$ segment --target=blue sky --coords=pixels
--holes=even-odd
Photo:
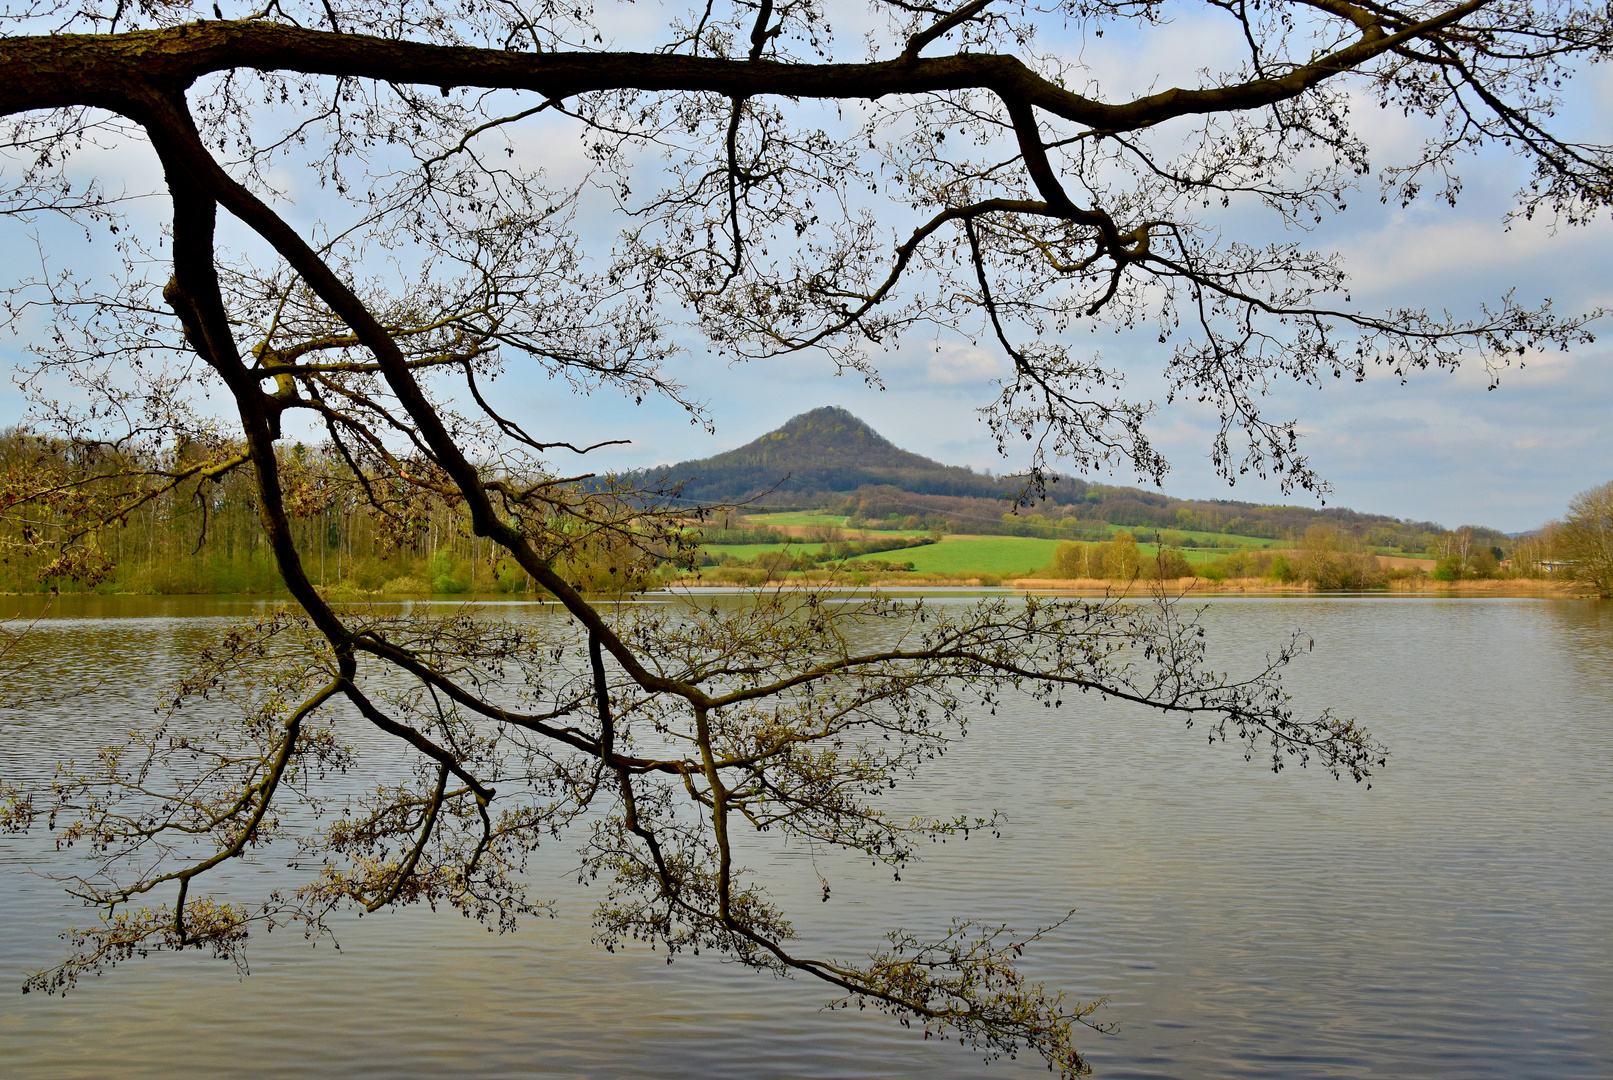
[[[1573,493],[1613,478],[1613,320],[1604,321],[1606,340],[1570,353],[1529,356],[1492,391],[1482,368],[1417,374],[1405,386],[1386,372],[1366,381],[1312,388],[1277,385],[1269,401],[1270,416],[1298,419],[1314,465],[1335,487],[1328,503],[1453,525],[1476,522],[1518,532],[1558,516]],[[500,399],[511,414],[549,439],[631,439],[590,457],[593,468],[629,468],[699,457],[742,444],[801,412],[822,405],[844,405],[901,446],[951,464],[1011,472],[1024,460],[999,457],[976,410],[994,397],[993,383],[1007,368],[1000,355],[957,337],[907,339],[899,351],[880,358],[883,387],[836,375],[828,359],[811,355],[732,366],[710,357],[691,334],[676,372],[709,407],[717,431],[707,435],[670,403],[651,400],[637,406],[607,394],[574,398],[562,384],[512,371],[501,384]],[[1342,251],[1360,309],[1426,305],[1465,316],[1514,287],[1525,304],[1550,296],[1563,314],[1613,304],[1613,232],[1606,221],[1560,231],[1543,221],[1502,222],[1527,170],[1502,151],[1469,164],[1463,197],[1454,209],[1428,198],[1405,208],[1383,206],[1370,179],[1346,212],[1309,234],[1308,244]],[[1112,35],[1102,42],[1043,42],[1086,63],[1092,76],[1113,96],[1172,80],[1186,81],[1228,44],[1224,25],[1184,12],[1149,35]],[[1304,492],[1282,497],[1275,484],[1244,478],[1232,489],[1214,475],[1207,458],[1214,417],[1192,404],[1162,408],[1149,431],[1173,463],[1163,489],[1177,496],[1306,502]],[[558,121],[523,128],[515,146],[522,159],[542,162],[559,180],[581,167],[577,139]],[[1115,336],[1098,342],[1106,360],[1126,370],[1131,394],[1161,401],[1158,351],[1147,341]],[[1613,111],[1613,82],[1594,71],[1579,81],[1564,122],[1604,138]],[[1379,165],[1415,144],[1415,122],[1365,106],[1356,111]],[[81,250],[60,232],[0,223],[0,249],[14,265],[34,259],[34,231],[64,260]],[[289,171],[275,176],[290,216],[306,226],[320,216],[323,197],[310,179]],[[148,150],[134,146],[92,158],[138,187],[157,179]],[[665,18],[665,9],[648,3],[631,8],[619,30],[628,37]],[[1262,220],[1235,210],[1223,220],[1257,239],[1279,239]],[[0,422],[20,419],[24,404],[13,392],[0,395]],[[580,222],[584,233],[607,239],[619,223],[603,216]],[[16,361],[27,335],[0,343],[0,357]],[[1133,484],[1135,476],[1122,472],[1093,479]],[[840,27],[842,42],[858,37],[853,19]]]
[[[1415,373],[1403,384],[1387,371],[1318,388],[1275,383],[1268,404],[1271,417],[1298,419],[1312,462],[1333,486],[1328,504],[1446,524],[1485,524],[1511,531],[1528,530],[1561,515],[1572,494],[1613,478],[1613,320],[1602,320],[1598,342],[1568,353],[1532,354],[1502,373],[1496,389],[1477,360],[1458,370]],[[549,382],[506,388],[525,416],[574,438],[627,437],[634,442],[597,453],[599,466],[624,468],[696,458],[741,444],[820,404],[845,406],[903,447],[949,463],[1009,472],[1024,461],[1000,457],[977,410],[990,401],[1007,364],[996,351],[960,339],[912,340],[880,361],[883,387],[871,387],[855,376],[837,377],[829,360],[811,355],[728,366],[693,348],[679,367],[717,422],[714,436],[690,426],[681,410],[653,401],[637,407],[603,395],[579,402]],[[1521,164],[1494,154],[1473,170],[1477,174],[1456,209],[1429,201],[1392,209],[1367,196],[1309,240],[1319,247],[1333,244],[1344,253],[1358,307],[1367,311],[1413,305],[1471,315],[1513,288],[1526,304],[1550,297],[1562,314],[1613,305],[1613,230],[1606,221],[1560,231],[1543,222],[1502,223],[1524,171]],[[1276,484],[1245,476],[1232,488],[1215,475],[1207,457],[1216,417],[1194,403],[1162,407],[1149,430],[1173,464],[1163,490],[1184,497],[1306,502],[1304,492],[1283,496]],[[1119,339],[1099,341],[1105,359],[1127,370],[1130,390],[1146,399],[1164,401],[1158,350],[1150,341]],[[1094,479],[1133,484],[1134,474],[1119,472]]]
[[[1327,503],[1454,526],[1472,522],[1520,532],[1560,516],[1572,494],[1613,478],[1613,318],[1596,326],[1607,339],[1571,352],[1527,356],[1492,389],[1482,365],[1416,374],[1404,384],[1390,374],[1318,388],[1276,384],[1268,403],[1271,417],[1298,420],[1313,463],[1334,488]],[[653,402],[637,408],[602,397],[583,402],[560,400],[552,385],[512,390],[530,416],[582,438],[600,430],[634,442],[599,454],[600,465],[630,467],[699,457],[742,444],[812,406],[841,404],[901,446],[949,463],[1010,472],[1024,460],[1000,457],[977,410],[994,398],[993,382],[1007,370],[1001,356],[960,339],[909,340],[897,354],[881,358],[882,389],[836,374],[828,360],[805,356],[728,367],[694,351],[682,369],[718,424],[714,436],[690,427],[681,411]],[[1613,305],[1613,227],[1605,220],[1562,230],[1545,220],[1504,220],[1528,174],[1526,164],[1499,148],[1465,164],[1463,193],[1455,208],[1428,196],[1407,207],[1381,204],[1376,181],[1368,177],[1343,213],[1306,234],[1285,235],[1256,213],[1233,211],[1223,220],[1257,240],[1295,239],[1343,253],[1356,306],[1366,312],[1417,305],[1469,317],[1513,288],[1524,305],[1550,298],[1561,315]],[[1176,6],[1164,26],[1144,34],[1110,34],[1101,41],[1042,39],[1067,57],[1078,56],[1109,97],[1194,81],[1196,72],[1243,47],[1225,20]],[[1149,431],[1173,463],[1163,490],[1184,497],[1316,502],[1300,491],[1284,497],[1276,484],[1244,476],[1232,489],[1214,473],[1207,456],[1216,418],[1194,403],[1162,408]],[[1425,130],[1418,122],[1360,100],[1353,111],[1377,167],[1414,150]],[[1560,121],[1579,134],[1608,140],[1613,119],[1613,79],[1594,69],[1575,82]],[[1163,401],[1159,351],[1149,339],[1118,338],[1098,342],[1105,359],[1127,371],[1129,391],[1144,399]],[[1122,472],[1094,479],[1133,484],[1136,476]]]

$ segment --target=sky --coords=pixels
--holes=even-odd
[[[1319,388],[1274,384],[1268,415],[1298,421],[1313,465],[1333,486],[1327,504],[1447,525],[1480,524],[1521,532],[1561,515],[1572,494],[1613,478],[1613,320],[1602,321],[1602,341],[1570,352],[1533,355],[1502,373],[1495,389],[1480,365],[1414,375],[1404,384],[1387,372]],[[946,463],[1008,473],[1024,465],[1022,458],[1000,456],[977,410],[992,400],[1007,361],[958,337],[909,337],[899,351],[880,358],[881,385],[869,385],[856,375],[837,376],[830,360],[813,354],[729,366],[688,335],[674,371],[708,407],[716,432],[692,426],[680,407],[650,398],[639,406],[606,393],[575,397],[562,384],[512,371],[499,385],[505,411],[548,438],[592,442],[611,437],[631,440],[589,456],[592,469],[626,469],[701,457],[743,444],[802,412],[825,404],[846,407],[898,445]],[[1462,197],[1454,209],[1428,197],[1406,208],[1382,205],[1370,178],[1344,213],[1303,238],[1311,245],[1341,251],[1361,310],[1421,305],[1465,315],[1515,289],[1523,304],[1550,297],[1561,314],[1613,304],[1613,224],[1558,229],[1543,221],[1503,222],[1514,192],[1528,178],[1524,164],[1500,150],[1470,164]],[[1112,96],[1192,72],[1228,44],[1223,27],[1183,12],[1151,34],[1042,43],[1082,61]],[[1148,431],[1172,463],[1162,490],[1179,497],[1318,504],[1315,497],[1245,476],[1232,488],[1215,475],[1207,458],[1215,417],[1191,402],[1161,408]],[[1130,393],[1162,402],[1158,350],[1149,342],[1122,336],[1099,342],[1104,358],[1127,372]],[[582,165],[577,140],[562,129],[539,122],[517,133],[516,151],[562,178]],[[1601,133],[1613,113],[1613,80],[1594,70],[1578,81],[1565,121]],[[1415,123],[1369,107],[1357,115],[1379,162],[1413,145]],[[293,217],[309,223],[321,214],[321,192],[306,177],[278,176]],[[34,257],[34,231],[0,222],[0,247],[11,261]],[[115,166],[136,185],[156,176],[148,151],[119,150]],[[619,28],[630,39],[665,9],[637,4]],[[23,401],[14,393],[0,393],[0,423],[21,418]],[[0,358],[15,362],[27,341],[0,341]],[[620,224],[601,218],[580,225],[602,237]],[[1132,485],[1138,478],[1125,470],[1088,479]]]
[[[1340,506],[1444,525],[1479,524],[1519,533],[1560,517],[1573,494],[1613,478],[1613,318],[1594,325],[1604,339],[1566,353],[1531,354],[1499,374],[1498,386],[1476,360],[1457,370],[1416,373],[1403,382],[1388,372],[1319,387],[1274,383],[1267,401],[1271,418],[1297,420],[1313,465],[1333,488],[1323,499],[1248,475],[1229,488],[1208,460],[1217,416],[1195,402],[1161,406],[1148,431],[1172,464],[1161,489],[1173,496]],[[638,407],[603,396],[576,402],[550,383],[507,388],[526,415],[574,438],[628,437],[632,444],[597,452],[594,467],[631,468],[698,458],[743,444],[813,407],[839,404],[900,446],[950,464],[1010,473],[1026,464],[1023,458],[1000,456],[980,413],[1009,367],[999,352],[956,338],[914,338],[893,355],[880,356],[880,386],[837,374],[828,359],[807,355],[728,366],[694,347],[678,366],[717,423],[714,435],[692,427],[682,410],[652,401]],[[1573,228],[1542,220],[1505,220],[1529,174],[1525,162],[1498,148],[1469,163],[1456,207],[1427,196],[1406,207],[1382,204],[1372,177],[1352,196],[1348,210],[1306,234],[1275,233],[1259,215],[1232,215],[1228,221],[1267,239],[1293,239],[1342,253],[1357,308],[1367,313],[1412,305],[1472,317],[1513,289],[1524,305],[1550,298],[1561,315],[1613,305],[1613,224],[1604,219]],[[1067,43],[1067,55],[1081,55],[1111,95],[1147,89],[1137,72],[1174,74],[1181,82],[1225,39],[1221,24],[1180,15],[1157,33],[1094,47]],[[1167,390],[1159,374],[1163,353],[1150,338],[1135,336],[1097,342],[1105,360],[1126,371],[1132,394],[1162,404]],[[1417,123],[1363,102],[1356,112],[1377,165],[1412,150],[1422,135]],[[1594,70],[1580,79],[1563,120],[1605,138],[1613,109],[1613,78]],[[1135,473],[1126,470],[1088,477],[1106,483],[1137,484]]]

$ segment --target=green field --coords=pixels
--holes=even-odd
[[[1421,560],[1433,563],[1438,562],[1439,556],[1422,552],[1406,552],[1389,548],[1378,547],[1367,549],[1374,554],[1389,557]]]
[[[847,518],[843,515],[816,514],[807,512],[753,515],[743,518],[743,527],[750,528],[797,526],[844,529]],[[876,532],[882,535],[906,537],[925,536],[930,532],[924,529],[892,529],[880,528],[876,525],[860,525],[851,532]]]
[[[998,575],[1027,575],[1049,562],[1059,541],[1033,538],[983,535],[948,539],[940,543],[876,555],[868,558],[913,563],[914,571],[948,573],[976,573]]]
[[[1119,531],[1152,535],[1157,531],[1168,532],[1183,539],[1191,539],[1201,547],[1183,549],[1189,561],[1196,563],[1235,551],[1285,548],[1293,545],[1287,541],[1241,535],[1145,526],[1116,526],[1108,522],[1081,522],[1082,527],[1094,531],[1101,527],[1107,536]],[[801,511],[788,513],[749,515],[745,520],[746,527],[779,526],[812,526],[844,528],[847,518],[841,515]],[[887,530],[864,524],[858,529],[902,536],[926,535],[923,530]],[[1044,543],[1057,541],[1052,539],[1012,537],[1002,539],[1038,539]],[[1088,538],[1075,534],[1067,539],[1084,540]],[[737,546],[726,546],[724,550],[737,550]],[[1146,549],[1154,545],[1145,544]]]
[[[760,554],[778,552],[788,549],[793,554],[815,553],[823,546],[817,543],[804,542],[787,545],[781,544],[740,544],[708,545],[703,549],[718,559],[725,555],[730,555],[739,560],[749,560]]]
[[[935,544],[862,556],[864,560],[912,562],[915,572],[1027,576],[1049,563],[1061,540],[989,535],[957,535]],[[788,545],[776,544],[714,545],[707,548],[714,556],[731,555],[738,560],[749,560],[760,554],[788,550],[797,554],[815,553],[823,547],[820,543],[805,541]],[[1197,565],[1219,558],[1241,548],[1223,547],[1180,549],[1190,564]],[[1159,547],[1153,544],[1141,544],[1138,549],[1145,558],[1155,558]]]
[[[980,534],[976,535],[951,535],[939,544],[860,557],[866,561],[911,562],[915,572],[973,575],[986,574],[1002,577],[1028,576],[1049,563],[1061,539]],[[1193,530],[1161,529],[1174,539],[1191,540],[1200,546],[1177,549],[1195,567],[1236,552],[1292,548],[1292,541]],[[752,528],[764,525],[844,527],[846,519],[843,515],[795,512],[751,515],[745,523]],[[761,553],[781,550],[783,545],[721,545],[710,549],[714,554],[730,554],[746,561]],[[1121,527],[1106,523],[1082,522],[1084,528],[1104,527],[1108,536],[1120,531],[1152,535],[1157,531],[1150,527]],[[796,553],[818,552],[822,543],[803,539],[789,546]],[[1157,556],[1158,544],[1144,542],[1138,546],[1144,559]],[[916,536],[925,534],[908,530],[877,530],[884,535]],[[1090,544],[1093,540],[1077,535],[1069,538]]]
[[[790,513],[760,513],[748,515],[744,520],[747,527],[776,526],[810,526],[843,527],[847,518],[843,515],[822,514],[811,512],[794,512]]]
[[[1060,541],[1047,539],[983,535],[947,540],[939,544],[871,557],[913,562],[915,571],[955,573],[980,573],[1001,576],[1030,576],[1049,563]],[[1184,549],[1183,553],[1190,563],[1196,565],[1221,557],[1228,552],[1205,549]],[[1157,554],[1157,545],[1143,544],[1138,547],[1144,557],[1151,558]]]
[[[990,535],[955,535],[935,544],[872,554],[849,561],[853,569],[859,562],[882,561],[897,563],[911,562],[915,572],[975,575],[986,574],[1002,577],[1031,576],[1050,562],[1060,540]],[[721,545],[706,549],[716,556],[727,554],[741,560],[749,560],[760,554],[789,550],[796,554],[816,553],[823,546],[816,542],[805,541],[788,545],[774,544]],[[1178,549],[1191,565],[1198,566],[1240,550],[1277,545],[1277,541],[1221,537],[1216,534],[1198,534],[1207,537],[1253,541],[1245,545]],[[1157,556],[1158,545],[1140,543],[1139,551],[1146,560]]]
[[[1178,549],[1188,563],[1195,566],[1215,560],[1238,551],[1247,549],[1222,547],[1223,548],[1186,548]],[[1152,559],[1158,556],[1159,546],[1155,544],[1138,544],[1139,551],[1143,558]]]
[[[1025,575],[1046,564],[1060,541],[1031,538],[996,536],[969,536],[918,547],[870,554],[860,559],[900,563],[913,562],[915,571],[945,573],[975,573],[999,575]],[[730,555],[737,559],[748,560],[759,554],[788,550],[798,554],[814,553],[821,549],[822,544],[806,542],[792,545],[771,544],[714,545],[706,549],[715,556]]]

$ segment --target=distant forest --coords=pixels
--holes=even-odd
[[[1220,500],[1186,500],[1143,490],[1087,484],[1079,480],[1066,480],[1055,486],[1062,494],[1079,489],[1080,497],[1061,501],[1053,497],[1031,508],[1005,509],[1004,499],[968,498],[924,495],[889,486],[866,487],[849,496],[825,494],[815,504],[847,514],[849,528],[899,522],[906,528],[939,528],[952,532],[1040,536],[1056,538],[1103,535],[1108,524],[1132,529],[1227,534],[1296,542],[1314,525],[1328,525],[1359,546],[1391,552],[1436,553],[1449,531],[1434,522],[1409,521],[1342,508],[1275,506]],[[1509,548],[1513,540],[1500,531],[1480,526],[1464,526],[1483,543]]]
[[[0,434],[0,588],[13,593],[50,590],[149,593],[277,593],[283,589],[260,522],[252,466],[231,456],[228,448],[193,446],[141,453],[104,448],[73,448],[14,429]],[[295,541],[314,584],[333,590],[409,593],[528,590],[530,581],[512,562],[487,563],[488,544],[470,534],[463,510],[421,490],[379,490],[336,455],[295,444],[280,453],[281,474],[287,477]]]

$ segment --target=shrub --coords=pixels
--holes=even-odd
[[[1204,563],[1195,568],[1197,576],[1216,581],[1223,581],[1228,579],[1273,577],[1282,580],[1289,580],[1283,576],[1292,570],[1286,558],[1262,551],[1238,551]]]
[[[398,576],[394,569],[379,559],[366,557],[358,560],[350,565],[347,576],[349,581],[360,589],[367,591],[381,590],[390,579]]]
[[[1297,556],[1295,568],[1300,577],[1327,591],[1381,587],[1385,580],[1382,568],[1373,556],[1347,548],[1345,539],[1333,528],[1323,525],[1313,525],[1307,530],[1303,548]]]
[[[438,550],[431,560],[430,569],[430,578],[433,592],[453,594],[468,592],[470,587],[469,563],[455,558],[447,548]]]
[[[1050,562],[1037,572],[1038,576],[1054,579],[1069,580],[1094,576],[1089,569],[1090,552],[1092,545],[1069,541],[1059,543]]]
[[[1142,570],[1145,577],[1160,580],[1170,580],[1195,576],[1194,569],[1181,552],[1168,548],[1161,548],[1154,559],[1144,560]]]

